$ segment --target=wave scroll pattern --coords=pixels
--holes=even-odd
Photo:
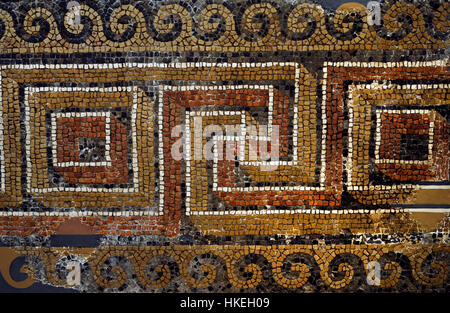
[[[419,246],[411,244],[396,244],[391,246],[381,245],[362,246],[358,245],[324,246],[319,245],[257,246],[175,246],[74,248],[43,248],[32,247],[2,248],[2,254],[11,256],[0,260],[0,269],[2,275],[11,286],[21,289],[27,288],[40,277],[48,284],[56,286],[67,287],[66,279],[57,273],[64,273],[64,260],[81,260],[83,272],[84,285],[98,286],[102,290],[122,290],[130,285],[137,285],[144,290],[151,291],[171,290],[174,285],[192,291],[208,291],[241,290],[258,291],[272,289],[283,291],[295,290],[300,291],[328,290],[333,291],[349,291],[362,289],[375,290],[391,290],[404,285],[405,281],[419,290],[443,286],[448,282],[448,255],[450,251],[447,245],[438,244]],[[14,281],[9,270],[11,264],[16,258],[22,257],[40,260],[38,262],[26,263],[21,266],[30,276],[22,282]],[[367,278],[371,272],[368,264],[374,261],[380,264],[379,284],[375,285],[367,284]],[[39,269],[36,264],[41,264],[44,272],[39,274]]]
[[[41,3],[14,8],[4,4],[0,6],[0,52],[34,52],[39,53],[56,52],[155,51],[212,51],[223,52],[256,51],[304,51],[311,50],[396,49],[445,48],[448,42],[449,28],[448,22],[449,4],[445,3],[437,7],[429,5],[415,6],[414,2],[396,1],[384,1],[381,10],[382,25],[369,25],[366,21],[369,11],[362,5],[343,5],[334,12],[327,12],[320,6],[310,3],[296,4],[262,2],[257,4],[242,2],[209,3],[195,10],[181,2],[153,4],[143,1],[135,4],[117,5],[107,8],[96,8],[83,4],[61,11]]]

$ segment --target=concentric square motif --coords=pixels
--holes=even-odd
[[[379,110],[377,113],[377,129],[381,131],[376,133],[377,139],[375,149],[375,155],[376,163],[394,163],[398,164],[407,163],[416,164],[431,160],[432,152],[432,144],[429,140],[433,138],[433,129],[430,124],[430,115],[428,110]]]
[[[6,193],[0,195],[2,225],[7,225],[3,233],[25,236],[32,234],[45,235],[54,234],[59,226],[69,222],[74,217],[78,217],[95,233],[109,235],[154,234],[176,235],[179,229],[179,212],[169,211],[159,206],[157,171],[159,161],[156,156],[154,103],[146,80],[153,73],[171,79],[176,73],[161,74],[158,67],[142,63],[139,69],[134,64],[81,64],[49,65],[33,64],[29,65],[5,65],[1,67],[2,86],[2,108],[4,126],[5,178]],[[21,206],[12,212],[10,206]],[[22,196],[28,200],[23,203]],[[15,225],[9,226],[11,220]]]
[[[127,125],[134,125],[135,107],[128,112],[126,107],[118,107],[112,111],[103,111],[91,112],[97,108],[87,108],[88,112],[80,112],[80,108],[61,111],[49,110],[51,125],[50,137],[47,137],[47,146],[51,144],[52,150],[49,156],[50,162],[49,174],[52,187],[46,191],[80,191],[84,188],[90,191],[109,192],[115,189],[124,192],[132,192],[136,190],[138,170],[136,160],[137,156],[132,154],[135,150],[136,139],[127,129]],[[40,188],[33,188],[30,192],[40,192]],[[31,91],[31,95],[39,91]],[[82,184],[76,187],[70,185]],[[132,141],[128,144],[129,137]],[[121,188],[118,184],[124,184]]]
[[[142,140],[151,146],[153,141],[152,130],[152,123],[147,123],[150,127],[139,129],[143,136],[138,136],[137,123],[142,124],[142,117],[137,117],[137,109],[152,110],[143,91],[136,87],[125,87],[119,86],[106,88],[96,87],[38,87],[24,88],[24,107],[27,135],[30,144],[27,148],[27,191],[46,206],[79,207],[142,207],[151,208],[154,203],[154,194],[155,178],[151,170],[143,175],[140,171],[152,169],[143,167],[143,158],[151,160],[153,156],[150,151],[143,155],[143,149],[147,150],[148,146],[144,146]],[[138,154],[142,160],[139,165]]]
[[[423,195],[434,192],[441,194],[444,199],[448,198],[449,178],[449,103],[445,95],[448,91],[448,74],[443,69],[441,60],[417,65],[405,62],[401,70],[393,72],[382,82],[377,80],[380,71],[385,68],[390,68],[399,65],[379,63],[372,67],[362,64],[346,67],[352,78],[351,82],[341,81],[343,85],[348,84],[346,107],[348,111],[349,125],[348,155],[345,162],[346,188],[357,198],[365,204],[407,204],[416,201],[414,197],[403,198],[413,190]],[[332,69],[334,76],[342,65],[338,63],[338,67]],[[355,72],[362,66],[367,67],[363,73]]]
[[[111,166],[111,112],[77,112],[51,113],[51,137],[56,137],[56,141],[51,141],[52,138],[48,138],[52,145],[52,151],[53,165],[57,167],[84,166]],[[116,125],[116,132],[118,127],[118,136],[120,139],[123,135],[127,135],[121,126]],[[126,144],[118,143],[114,145],[127,150]],[[124,158],[120,157],[121,161]]]
[[[434,110],[381,110],[377,112],[377,130],[375,148],[375,163],[379,170],[392,179],[399,181],[410,181],[414,182],[423,181],[449,181],[449,176],[448,165],[450,160],[449,155],[448,143],[449,139],[449,129],[448,124],[444,117]],[[436,147],[441,148],[436,151]]]

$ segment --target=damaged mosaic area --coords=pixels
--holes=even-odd
[[[339,3],[337,10],[317,1],[106,1],[21,1],[0,3],[0,271],[6,288],[28,290],[40,285],[85,292],[449,292],[450,134],[449,3],[441,1],[382,1],[370,9],[361,3]],[[74,270],[79,274],[76,280],[67,279]]]

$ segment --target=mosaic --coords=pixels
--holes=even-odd
[[[81,292],[273,292],[449,292],[450,139],[449,3],[437,0],[421,1],[345,2],[333,1],[337,9],[319,1],[65,1],[19,1],[0,3],[0,274],[0,291],[31,291],[44,287]]]

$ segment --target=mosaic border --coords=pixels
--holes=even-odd
[[[18,17],[14,11],[16,4],[5,5],[1,7],[2,22],[5,26],[0,35],[0,50],[10,53],[44,52],[139,51],[153,50],[162,51],[201,51],[214,52],[279,51],[306,51],[400,49],[435,49],[446,48],[445,13],[448,9],[448,3],[444,3],[437,7],[432,7],[429,3],[419,6],[415,3],[403,1],[384,1],[380,8],[382,13],[380,25],[368,25],[367,18],[370,14],[368,9],[361,4],[353,5],[343,4],[331,15],[319,5],[311,3],[302,3],[295,5],[288,2],[265,2],[255,3],[248,1],[213,3],[204,4],[196,11],[192,9],[195,5],[190,1],[183,3],[159,3],[153,7],[149,1],[113,4],[110,10],[91,7],[88,2],[83,2],[78,6],[65,8],[63,12],[59,12],[50,6],[32,4],[22,7],[23,16]],[[81,25],[71,23],[76,13],[83,17]],[[402,15],[407,15],[409,19],[400,23],[396,19]],[[254,16],[264,16],[263,22],[255,22]],[[122,24],[118,21],[123,17],[127,18],[128,23]],[[159,26],[159,21],[167,21],[167,26]],[[304,23],[294,23],[299,19],[304,19]],[[214,16],[219,17],[218,21],[210,20]],[[173,20],[166,19],[172,13]],[[120,26],[113,27],[117,22]]]
[[[40,280],[53,286],[68,287],[76,290],[101,292],[127,291],[129,285],[146,292],[168,292],[181,289],[190,292],[203,292],[207,291],[224,292],[261,292],[270,286],[272,291],[282,292],[307,291],[350,292],[363,289],[371,292],[394,291],[406,287],[419,291],[425,287],[431,290],[445,290],[449,272],[446,258],[450,252],[447,245],[433,244],[416,245],[412,244],[374,245],[292,245],[245,246],[219,245],[136,247],[60,248],[14,247],[9,248],[1,247],[0,251],[4,257],[0,262],[0,271],[7,283],[17,289],[23,289],[31,286],[39,276]],[[77,260],[83,268],[83,285],[77,287],[69,286],[66,280],[62,280],[64,265],[70,260]],[[17,282],[9,274],[9,265],[19,256],[27,258],[38,259],[44,266],[40,271],[36,263],[27,262],[22,268],[29,275],[25,280]],[[370,268],[369,263],[375,261],[380,264],[381,274],[380,280],[369,284]],[[199,265],[203,274],[192,268],[194,263]],[[109,273],[117,273],[113,279]],[[112,261],[118,258],[123,262]],[[105,269],[109,263],[109,271]],[[152,272],[160,275],[151,275]],[[434,269],[433,273],[428,271]]]

